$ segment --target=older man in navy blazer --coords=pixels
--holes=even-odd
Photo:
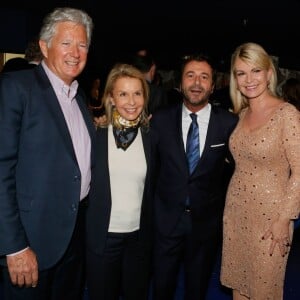
[[[169,300],[174,299],[178,272],[182,263],[184,271],[184,300],[204,300],[206,294],[217,251],[222,235],[221,225],[223,208],[227,184],[234,164],[229,164],[231,157],[228,148],[229,137],[237,122],[237,116],[225,110],[209,104],[209,97],[213,91],[216,73],[209,58],[204,55],[198,54],[184,58],[182,67],[181,90],[183,98],[183,104],[174,105],[169,108],[156,112],[151,119],[152,127],[153,155],[156,159],[157,181],[154,205],[155,223],[154,269],[153,288],[153,300]],[[198,146],[199,157],[195,168],[190,172],[186,152],[186,144],[189,127],[192,121],[190,114],[195,113],[199,130],[197,134],[200,141]]]
[[[85,207],[90,185],[91,171],[91,153],[94,131],[94,127],[86,103],[85,95],[79,88],[75,77],[81,73],[86,63],[92,28],[92,20],[85,12],[71,8],[57,8],[45,18],[40,34],[40,45],[44,58],[41,64],[33,69],[7,73],[2,73],[0,81],[0,253],[2,257],[5,299],[82,300],[84,281],[84,259]]]

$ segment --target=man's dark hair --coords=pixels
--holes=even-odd
[[[2,69],[3,74],[5,72],[17,71],[30,68],[28,63],[27,60],[21,57],[14,57],[7,60]]]
[[[182,57],[181,68],[181,75],[186,65],[186,64],[192,61],[205,62],[208,64],[209,64],[213,71],[212,74],[212,79],[215,84],[217,76],[217,71],[216,69],[214,60],[209,56],[207,54],[201,53],[194,53],[196,54],[186,55]]]
[[[40,62],[43,58],[43,56],[39,45],[39,41],[37,37],[36,37],[29,42],[26,49],[25,50],[25,58],[28,62],[35,61]]]
[[[154,63],[154,61],[152,57],[148,55],[143,56],[139,55],[134,55],[132,58],[130,63],[143,73],[147,73],[150,69]]]

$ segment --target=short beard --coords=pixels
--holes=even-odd
[[[189,105],[190,106],[195,107],[199,107],[199,106],[201,107],[206,105],[209,101],[209,97],[205,97],[201,99],[196,100],[192,100],[184,94],[183,95],[183,101]]]
[[[204,98],[200,100],[195,102],[196,101],[191,102],[189,98],[184,97],[184,102],[190,103],[188,104],[195,107],[200,106],[202,106],[208,103],[209,99],[205,98]]]

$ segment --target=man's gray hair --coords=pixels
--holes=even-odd
[[[54,9],[51,13],[47,14],[43,21],[43,24],[40,31],[39,38],[42,40],[46,41],[47,45],[49,46],[54,35],[56,30],[56,25],[61,22],[66,22],[68,21],[80,24],[84,26],[86,30],[87,36],[87,46],[90,46],[93,27],[94,25],[91,17],[84,11],[79,9],[67,7],[61,7]]]

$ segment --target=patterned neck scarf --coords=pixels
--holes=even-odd
[[[113,132],[117,148],[121,148],[125,151],[132,143],[135,139],[137,135],[140,124],[140,121],[141,117],[139,116],[136,120],[130,121],[129,121],[125,119],[118,113],[116,109],[114,109],[112,118]]]

